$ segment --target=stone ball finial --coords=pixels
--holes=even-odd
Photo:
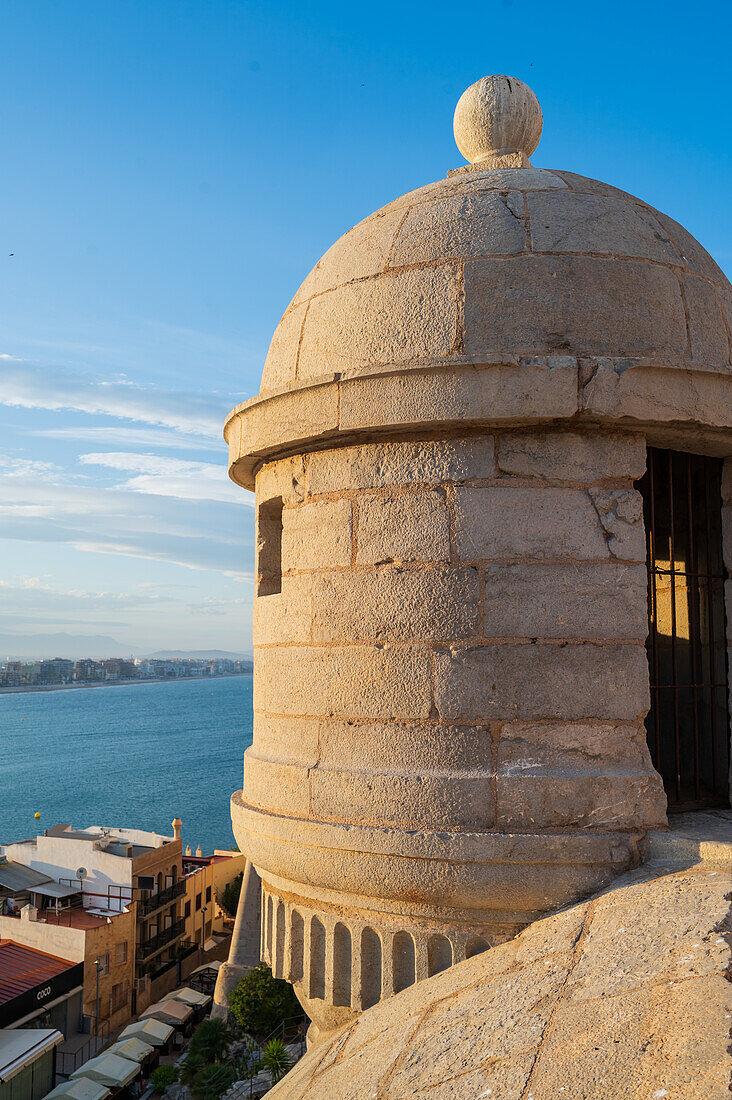
[[[536,148],[541,136],[543,121],[540,105],[533,91],[521,81],[506,75],[489,75],[468,87],[457,102],[453,124],[456,143],[460,151],[470,163],[488,167],[525,167],[530,165],[529,158]]]

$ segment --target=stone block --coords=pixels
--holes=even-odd
[[[307,718],[279,717],[260,714],[254,714],[253,750],[256,757],[282,763],[297,764],[306,768],[313,767],[318,763],[319,743],[319,720]]]
[[[451,640],[474,637],[479,634],[480,616],[480,584],[477,570],[441,568],[418,571],[387,567],[372,572],[333,573],[313,578],[313,640],[317,643],[341,640],[440,639]]]
[[[502,564],[485,566],[484,635],[489,638],[546,638],[591,640],[622,639],[644,640],[648,631],[647,602],[647,573],[644,565],[562,563],[555,565],[529,564]]]
[[[305,497],[306,486],[304,456],[298,455],[292,457],[265,464],[259,470],[256,475],[256,498],[258,503],[280,496],[285,504],[301,502]]]
[[[446,422],[488,421],[492,422],[569,417],[577,412],[577,361],[564,356],[553,356],[529,362],[503,364],[497,363],[483,367],[417,370],[395,374],[345,379],[340,384],[341,399],[340,420],[342,430],[384,427],[415,427],[424,431],[430,425],[443,427]]]
[[[646,562],[646,545],[643,518],[643,502],[641,494],[635,490],[607,490],[591,488],[588,491],[607,536],[607,546],[612,556],[619,559]]]
[[[269,402],[260,402],[246,408],[239,414],[242,421],[241,448],[243,454],[271,454],[274,449],[294,445],[318,435],[327,437],[337,431],[339,414],[338,390],[336,386],[323,385],[316,388],[298,389],[278,395]]]
[[[586,482],[607,478],[626,478],[637,481],[644,473],[646,465],[646,444],[644,435],[604,431],[592,432],[534,431],[500,433],[497,440],[497,465],[502,472],[529,477]]]
[[[350,565],[352,553],[352,512],[350,499],[309,503],[283,509],[282,517],[282,571],[324,569]]]
[[[721,308],[714,286],[706,280],[692,275],[685,275],[683,281],[689,320],[689,330],[692,358],[701,363],[729,368],[730,358],[729,342]]]
[[[298,765],[287,764],[260,759],[252,748],[245,751],[244,764],[244,778],[242,790],[243,797],[249,805],[283,814],[291,814],[298,817],[307,817],[309,813],[309,792],[308,769]]]
[[[588,253],[638,257],[664,263],[679,264],[680,256],[666,232],[649,209],[617,196],[563,193],[534,193],[527,196],[529,212],[532,249],[536,252],[566,253]]]
[[[447,356],[456,342],[458,318],[458,265],[446,265],[436,268],[402,270],[342,286],[311,301],[304,328],[299,357],[299,378],[311,378],[371,363],[397,363]]]
[[[406,216],[397,234],[390,261],[392,267],[452,258],[518,253],[525,250],[525,238],[523,197],[519,192],[507,193],[493,191],[461,193],[413,207]]]
[[[455,490],[455,536],[458,555],[461,561],[472,561],[484,559],[561,559],[607,560],[609,556],[604,530],[590,496],[585,491],[571,488],[501,487],[460,487]]]
[[[561,828],[645,830],[649,828],[663,828],[666,824],[666,800],[660,778],[655,774],[615,774],[605,765],[599,773],[566,774],[575,769],[552,769],[546,766],[543,774],[536,774],[538,767],[530,757],[505,766],[497,775],[497,828],[506,832]]]
[[[260,392],[279,389],[292,381],[296,376],[297,360],[301,333],[307,307],[306,303],[289,307],[276,328],[269,347],[263,370]]]
[[[255,595],[253,602],[253,640],[255,645],[265,645],[289,643],[301,643],[310,641],[311,629],[311,580],[308,576],[282,577],[280,592],[264,595]]]
[[[448,509],[444,490],[429,489],[415,492],[362,493],[357,500],[356,559],[357,564],[373,564],[394,561],[446,561],[450,557]]]
[[[677,368],[662,369],[641,366],[633,367],[625,363],[608,360],[599,362],[597,369],[582,390],[582,408],[589,414],[606,418],[653,425],[677,422],[699,426],[704,429],[732,427],[732,374],[707,372],[691,367],[688,371]]]
[[[493,771],[493,761],[490,728],[478,726],[456,726],[420,723],[398,724],[350,723],[324,720],[320,726],[320,758],[322,766],[332,768],[342,766],[345,759],[354,771],[412,771],[417,761],[421,774],[428,775]]]
[[[575,720],[586,718],[626,721],[642,718],[649,708],[648,666],[644,647],[637,645],[598,645],[588,643],[560,645],[490,645],[478,648],[456,648],[435,654],[435,700],[440,716],[448,721],[547,718]]]
[[[640,724],[598,722],[588,723],[549,722],[531,723],[511,722],[501,726],[497,767],[504,767],[519,759],[524,760],[530,756],[541,763],[560,764],[579,768],[590,766],[599,767],[601,761],[624,762],[626,766],[646,771],[650,768],[650,757],[647,745],[645,726]]]
[[[383,210],[359,223],[337,240],[322,257],[303,282],[294,297],[294,301],[302,301],[354,280],[376,275],[384,269],[403,212]]]
[[[420,774],[417,768],[410,774],[344,771],[330,771],[318,766],[310,773],[312,816],[318,819],[388,828],[482,831],[491,827],[494,821],[494,798],[491,775],[455,776],[438,776]]]
[[[313,495],[349,489],[365,489],[396,485],[430,484],[490,478],[494,476],[494,442],[492,436],[486,435],[454,439],[370,444],[312,453],[308,459],[308,490]]]
[[[686,348],[686,320],[678,281],[672,270],[634,260],[572,256],[531,256],[502,259],[467,260],[465,264],[465,301],[464,344],[468,356],[485,352],[518,354],[561,354],[627,356],[682,356]],[[644,286],[644,295],[638,295],[638,286]]]
[[[335,648],[282,647],[256,650],[257,672],[254,678],[254,710],[262,713],[379,721],[402,721],[423,720],[429,717],[431,707],[429,659],[425,651],[403,647],[354,645]]]
[[[681,225],[667,215],[658,211],[654,211],[655,216],[676,246],[684,262],[690,271],[721,285],[727,284],[727,280],[724,274],[710,255],[694,237]]]

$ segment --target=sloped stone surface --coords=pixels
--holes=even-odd
[[[729,1027],[732,999],[728,971],[732,938],[729,895],[732,884],[732,816],[719,814],[681,821],[678,834],[662,832],[648,844],[652,861],[586,902],[529,925],[519,936],[381,1003],[316,1047],[270,1094],[274,1100],[405,1100],[410,1097],[450,1100],[564,1100],[727,1100],[730,1080]],[[699,862],[688,859],[695,847]]]

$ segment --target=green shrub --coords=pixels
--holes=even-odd
[[[190,1042],[188,1049],[189,1056],[194,1055],[201,1058],[205,1062],[219,1062],[223,1061],[233,1040],[233,1036],[224,1020],[207,1018],[201,1023],[195,1032]]]
[[[150,1079],[156,1094],[160,1094],[164,1093],[166,1089],[178,1079],[178,1070],[176,1066],[171,1064],[165,1064],[157,1067],[152,1073]]]
[[[227,883],[218,900],[230,917],[234,918],[236,915],[243,878],[243,872],[240,872],[231,882]]]
[[[290,984],[281,979],[274,978],[269,967],[265,964],[261,964],[247,972],[230,995],[229,1001],[232,1014],[235,1020],[244,1031],[257,1037],[267,1037],[282,1021],[301,1014],[302,1010]]]
[[[292,1067],[293,1061],[283,1041],[276,1038],[269,1041],[264,1048],[262,1056],[262,1066],[270,1074],[273,1084],[279,1082]]]
[[[203,1065],[192,1080],[192,1094],[200,1100],[218,1100],[231,1086],[237,1078],[236,1072],[232,1066],[215,1063]]]
[[[195,1076],[206,1064],[205,1058],[198,1054],[189,1052],[181,1068],[180,1075],[181,1083],[191,1085]]]

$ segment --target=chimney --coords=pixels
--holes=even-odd
[[[179,817],[175,817],[172,822],[172,825],[174,837],[175,840],[180,840],[181,836],[181,832],[182,822]]]
[[[197,846],[196,853],[196,857],[201,857],[202,855],[202,850],[200,844]]]
[[[192,852],[190,844],[186,845],[185,854],[187,856],[191,856]]]

